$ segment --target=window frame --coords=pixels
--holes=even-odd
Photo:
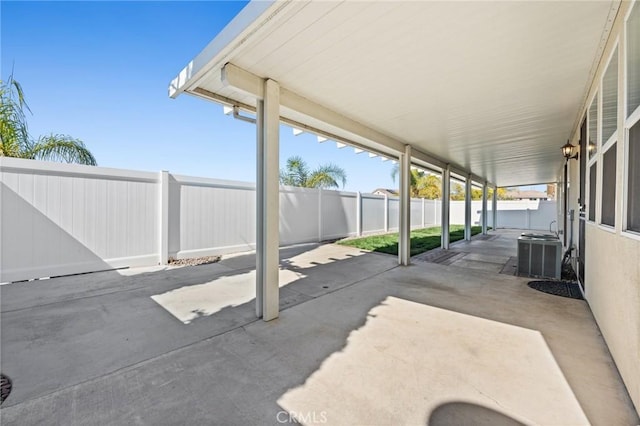
[[[624,125],[623,130],[623,160],[622,215],[622,235],[636,240],[640,240],[640,232],[628,229],[629,177],[629,162],[630,158],[629,147],[629,130],[640,122],[640,104],[634,111],[629,114],[628,110],[628,74],[627,70],[628,64],[628,22],[632,13],[640,11],[637,0],[633,1],[624,19],[623,31],[624,37],[624,46],[622,58],[622,69],[618,71],[623,73],[623,82],[624,86],[623,93],[623,121]]]
[[[602,148],[600,165],[599,169],[601,170],[597,176],[601,190],[600,191],[600,207],[598,225],[603,229],[614,232],[618,224],[617,216],[618,212],[617,182],[618,182],[617,176],[619,171],[618,162],[618,156],[617,149],[618,151],[617,138],[611,137]],[[613,190],[615,191],[614,202],[614,225],[607,224],[602,222],[602,210],[603,206],[602,199],[602,195],[604,192],[604,156],[611,149],[616,150],[616,167],[614,179],[614,186]]]
[[[620,82],[621,54],[619,38],[616,38],[613,47],[609,53],[604,71],[600,77],[599,88],[599,92],[601,93],[600,100],[599,116],[601,120],[598,130],[600,138],[599,139],[602,149],[610,145],[612,139],[617,139],[617,135],[619,128],[620,110],[619,112],[620,99],[619,92]],[[613,56],[617,52],[618,58],[616,81],[617,82],[616,89],[616,99],[617,103],[616,110],[616,128],[612,135],[611,135],[605,140],[603,135],[604,129],[604,113],[603,109],[604,97],[604,82],[605,76],[612,62]],[[625,89],[626,87],[626,80],[625,82]]]
[[[602,217],[604,186],[604,156],[613,146],[617,151],[620,111],[619,112],[620,100],[619,91],[620,83],[621,53],[619,39],[617,37],[608,56],[605,68],[600,78],[598,91],[600,92],[598,118],[598,150],[595,156],[598,160],[596,181],[597,189],[596,222],[602,229],[615,232],[616,227],[618,224],[617,216],[618,212],[617,174],[619,173],[618,160],[618,156],[616,152],[616,175],[614,180],[615,184],[613,190],[616,191],[614,199],[614,225],[606,224],[602,222]],[[617,51],[616,99],[617,103],[616,108],[616,129],[605,142],[603,133],[604,129],[604,112],[603,108],[604,98],[604,84],[605,76],[612,62],[613,58]]]
[[[587,155],[585,179],[585,194],[586,198],[585,209],[586,224],[599,224],[599,190],[601,175],[598,170],[600,165],[598,158],[601,152],[600,142],[601,136],[600,137],[601,129],[600,131],[601,110],[600,106],[601,100],[600,92],[602,81],[595,92],[587,106],[585,115],[587,119],[587,139],[586,143],[587,149]],[[596,135],[595,139],[596,153],[592,157],[589,153],[589,143],[591,136],[591,131],[589,122],[591,118],[591,108],[595,103],[596,107]],[[591,213],[590,209],[591,199],[591,171],[594,164],[596,168],[596,177],[594,197],[595,197],[594,210],[594,220],[590,219]]]

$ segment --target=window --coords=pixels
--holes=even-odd
[[[627,70],[627,118],[631,115],[640,104],[640,7],[637,3],[633,8],[627,20],[626,33],[626,42],[627,46],[626,50]]]
[[[640,123],[637,111],[640,104],[640,6],[636,2],[628,17],[626,24],[626,60],[627,74],[626,95],[627,119],[625,124],[627,137],[625,149],[626,153],[625,164],[626,169],[624,173],[625,181],[625,211],[626,217],[625,230],[640,233]]]
[[[597,103],[598,99],[597,94],[593,99],[590,107],[589,108],[589,114],[588,122],[589,120],[588,133],[588,145],[589,159],[593,158],[593,157],[597,152],[598,142],[597,137],[598,111],[598,107]]]
[[[588,214],[588,221],[595,221],[596,201],[597,163],[598,162],[594,162],[589,169],[589,191]]]
[[[640,122],[638,122],[629,130],[628,143],[628,159],[627,204],[627,229],[636,232],[640,232]]]
[[[588,112],[588,141],[587,146],[588,154],[588,158],[591,164],[589,164],[589,182],[588,215],[588,221],[596,221],[597,168],[598,136],[598,94],[596,94],[592,100]]]
[[[613,143],[603,155],[603,160],[602,164],[603,168],[602,185],[601,195],[602,199],[601,223],[610,226],[615,226],[616,178],[616,162],[617,156],[616,147],[616,143]]]
[[[616,47],[603,78],[602,95],[602,144],[604,145],[615,133],[617,129],[618,109],[618,51]]]
[[[618,114],[618,48],[616,47],[612,54],[602,80],[602,121],[601,126],[602,132],[601,143],[602,147],[601,152],[603,152],[601,159],[602,163],[602,187],[600,193],[600,206],[601,212],[600,219],[600,223],[609,226],[615,226],[616,204],[616,178],[617,142]]]

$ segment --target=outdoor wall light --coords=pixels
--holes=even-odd
[[[567,143],[566,144],[562,146],[562,153],[566,160],[573,159],[579,159],[579,155],[576,151],[576,153],[573,152],[575,147],[567,141]]]

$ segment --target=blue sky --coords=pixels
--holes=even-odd
[[[165,170],[179,174],[249,181],[255,181],[255,126],[224,115],[220,105],[186,95],[174,100],[167,96],[167,85],[187,63],[205,47],[247,3],[238,1],[158,2],[56,2],[15,2],[2,0],[1,5],[1,73],[4,80],[14,69],[14,76],[23,86],[33,115],[27,117],[32,136],[51,133],[67,134],[82,139],[96,157],[100,166],[152,171]],[[345,168],[348,178],[346,190],[371,191],[378,187],[397,187],[390,178],[391,162],[382,163],[379,158],[370,159],[366,154],[355,155],[351,148],[337,149],[334,143],[318,144],[314,136],[306,134],[294,137],[290,128],[283,125],[281,129],[281,165],[289,156],[300,155],[313,167],[330,162]]]

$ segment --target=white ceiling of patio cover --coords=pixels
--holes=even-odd
[[[189,92],[199,88],[255,106],[255,99],[222,85],[220,69],[228,61],[261,77],[274,79],[282,86],[304,97],[402,142],[409,144],[499,185],[505,186],[556,181],[563,160],[560,151],[575,124],[586,93],[612,5],[610,1],[546,2],[309,2],[274,3],[256,17],[242,11],[234,25],[245,27],[234,39],[225,40],[232,32],[223,33],[192,63],[189,76],[179,84]],[[331,132],[358,138],[291,111],[282,111],[284,115]]]

